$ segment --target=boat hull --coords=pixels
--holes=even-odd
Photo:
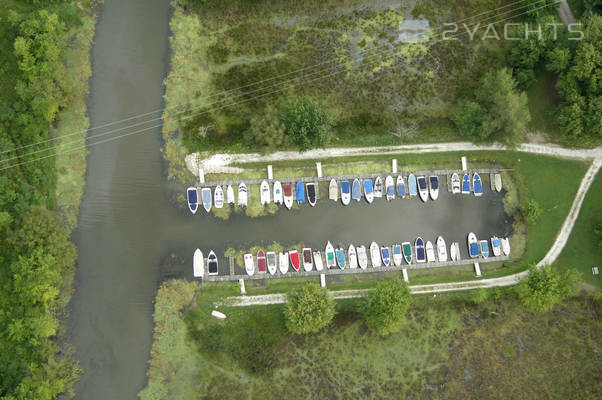
[[[203,254],[201,250],[197,248],[194,253],[193,256],[193,276],[196,277],[203,277],[204,273],[204,261]]]
[[[282,205],[283,203],[283,194],[282,185],[279,181],[275,181],[273,185],[273,200],[275,204]]]

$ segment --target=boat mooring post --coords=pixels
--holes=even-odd
[[[461,159],[462,166],[462,170],[466,171],[468,169],[467,166],[467,161],[466,156],[462,156]]]
[[[204,184],[205,182],[204,170],[201,168],[198,169],[199,175],[199,182],[200,184]]]
[[[405,281],[405,282],[409,282],[408,271],[407,273],[407,268],[403,268],[402,271],[403,277]]]
[[[245,296],[246,292],[245,286],[244,279],[241,278],[239,279],[240,289],[240,293]]]
[[[478,276],[478,277],[482,276],[480,268],[479,262],[475,262],[474,265],[476,276]]]
[[[316,162],[316,164],[317,174],[318,178],[322,178],[322,169],[321,162]]]
[[[229,257],[229,265],[230,275],[234,275],[235,274],[234,271],[235,261],[234,257]]]
[[[273,179],[273,170],[272,165],[267,165],[267,171],[268,179],[271,180]]]
[[[321,287],[326,287],[326,285],[325,274],[320,274],[320,281]]]
[[[392,159],[392,172],[393,174],[397,174],[397,159]]]

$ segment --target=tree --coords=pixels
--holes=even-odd
[[[278,148],[285,146],[287,139],[285,132],[285,127],[279,119],[276,111],[273,107],[269,106],[264,111],[264,112],[253,117],[250,122],[250,127],[253,137],[254,144],[267,149]]]
[[[577,270],[571,269],[563,273],[554,270],[548,265],[538,268],[533,264],[529,269],[529,274],[516,288],[519,298],[524,305],[536,311],[548,311],[556,304],[568,297],[575,295],[577,291],[576,283],[581,279]]]
[[[301,150],[305,150],[315,147],[323,147],[327,145],[330,139],[330,131],[335,121],[334,113],[330,111],[325,103],[304,96],[291,98],[283,104],[280,113],[280,119],[284,125],[286,134]]]
[[[454,114],[452,119],[461,134],[471,139],[477,137],[479,133],[478,130],[483,121],[483,111],[480,105],[473,101],[466,101]]]
[[[531,198],[522,209],[523,215],[528,223],[534,223],[538,221],[542,213],[542,209],[538,202]]]
[[[285,312],[286,326],[289,331],[296,334],[305,334],[318,332],[325,327],[330,324],[335,314],[335,305],[334,301],[326,288],[322,288],[316,284],[309,284],[293,291],[288,296],[288,300],[285,307]]]
[[[407,284],[402,278],[395,278],[395,279],[380,281],[374,290],[369,293],[362,308],[366,323],[369,328],[381,335],[385,335],[399,331],[405,318],[405,314],[411,303],[411,294]]]

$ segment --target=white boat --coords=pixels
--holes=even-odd
[[[468,235],[467,240],[469,255],[471,258],[475,258],[479,256],[480,254],[479,246],[477,236],[472,232],[471,231]]]
[[[336,266],[336,261],[334,248],[330,242],[331,241],[328,241],[325,249],[326,265],[327,268],[331,268]]]
[[[316,185],[314,182],[310,182],[306,184],[306,191],[308,202],[312,207],[314,207],[316,203],[317,200]]]
[[[502,190],[502,183],[501,174],[499,173],[495,173],[494,176],[494,186],[496,191],[499,192]]]
[[[417,179],[417,183],[419,195],[420,197],[423,202],[427,202],[428,198],[428,187],[425,176],[419,176],[415,179]]]
[[[416,178],[414,174],[410,173],[407,180],[408,187],[407,189],[410,196],[411,197],[415,197],[417,194],[417,187]]]
[[[288,255],[289,254],[280,252],[279,255],[279,270],[281,274],[286,274],[289,268],[289,260]]]
[[[432,262],[436,261],[435,256],[434,248],[432,243],[431,241],[427,241],[425,246],[427,262]]]
[[[204,209],[208,212],[210,212],[212,205],[212,198],[211,189],[207,187],[201,189],[201,198],[203,205]]]
[[[398,266],[402,264],[402,262],[403,258],[401,245],[397,244],[392,245],[393,261],[393,265]]]
[[[269,252],[266,252],[266,256],[267,266],[268,272],[272,275],[276,274],[277,267],[277,263],[276,256],[275,252]]]
[[[368,178],[363,180],[364,195],[367,202],[370,204],[373,202],[374,196],[374,192],[373,183],[372,179]]]
[[[491,245],[493,253],[494,256],[497,257],[501,255],[502,253],[501,241],[500,240],[497,236],[493,236],[492,238],[491,236]]]
[[[273,185],[273,200],[275,204],[282,205],[283,203],[283,192],[282,185],[280,181],[275,181]]]
[[[463,176],[462,180],[461,193],[464,194],[470,194],[471,192],[471,182],[470,175],[467,173],[466,172]]]
[[[207,265],[208,275],[218,275],[218,260],[216,255],[214,251],[210,251],[210,252],[207,259]]]
[[[456,173],[454,172],[451,177],[451,180],[452,194],[457,194],[461,192],[461,184],[460,179],[458,173]]]
[[[356,246],[356,251],[358,260],[358,264],[360,268],[365,270],[366,269],[368,264],[368,260],[366,248],[366,247],[362,245],[357,247]]]
[[[483,239],[479,241],[480,251],[483,258],[488,258],[490,254],[489,243],[488,241]]]
[[[260,200],[262,205],[266,205],[266,204],[270,203],[270,190],[269,183],[265,180],[264,179],[261,183],[260,188]]]
[[[290,210],[293,204],[293,195],[292,184],[290,183],[285,183],[283,186],[283,195],[284,205]]]
[[[379,176],[377,176],[374,181],[374,197],[378,198],[382,198],[383,196],[383,185],[382,178]]]
[[[219,209],[223,208],[224,202],[224,195],[223,190],[221,185],[218,185],[214,190],[214,204],[215,208]]]
[[[241,182],[238,187],[238,205],[242,207],[243,207],[247,206],[248,200],[248,189],[245,183]]]
[[[335,201],[335,203],[338,199],[338,187],[337,183],[335,179],[331,179],[329,185],[329,199]]]
[[[375,242],[372,242],[370,246],[370,256],[373,268],[374,267],[381,267],[382,263],[379,245]]]
[[[194,253],[193,256],[193,276],[196,277],[202,277],[204,274],[204,261],[203,254],[201,250],[197,248]]]
[[[472,181],[473,185],[473,192],[474,196],[481,196],[483,193],[482,181],[479,174],[476,171],[473,175]]]
[[[434,175],[430,175],[432,176],[429,176],[429,190],[430,196],[432,200],[436,200],[438,198],[439,190],[439,185],[438,176]]]
[[[189,187],[187,190],[187,201],[189,209],[192,214],[196,213],[198,209],[198,191],[196,187]]]
[[[311,271],[313,269],[313,265],[312,254],[311,248],[303,248],[302,251],[302,262],[304,270],[307,272]]]
[[[253,255],[249,253],[245,254],[244,255],[244,261],[245,269],[246,273],[250,276],[253,276],[255,271],[255,267],[254,262]]]
[[[314,251],[313,253],[314,265],[317,271],[322,271],[323,269],[323,262],[322,258],[321,253],[320,251]]]
[[[457,261],[457,255],[456,242],[455,242],[450,245],[450,260],[453,261]]]
[[[509,238],[503,238],[502,240],[501,238],[502,250],[504,254],[504,255],[508,256],[510,253],[510,245]]]
[[[385,190],[386,198],[389,202],[390,201],[395,198],[395,187],[393,178],[390,175],[386,177],[385,182]]]
[[[235,204],[235,197],[233,187],[230,185],[228,185],[226,191],[226,200],[228,204]]]
[[[398,197],[403,199],[406,195],[406,188],[404,179],[403,179],[402,175],[398,175],[396,180],[397,196]]]
[[[461,259],[461,254],[459,244],[458,242],[454,242],[456,251],[456,261],[462,260]]]
[[[211,315],[212,316],[215,318],[220,319],[222,320],[227,318],[225,314],[221,312],[216,310],[212,310]]]
[[[350,269],[354,269],[358,267],[358,262],[356,249],[354,245],[350,243],[348,250],[348,255],[349,267]]]
[[[447,261],[448,257],[446,245],[445,241],[442,236],[439,236],[436,241],[437,247],[437,251],[438,259],[441,263]]]
[[[351,186],[349,181],[345,180],[346,181],[341,181],[341,199],[342,203],[346,206],[350,203],[351,195]]]

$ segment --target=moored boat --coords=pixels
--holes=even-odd
[[[284,205],[290,210],[292,206],[293,202],[293,197],[292,184],[290,183],[287,183],[283,184],[283,197]]]
[[[310,182],[306,184],[307,197],[308,201],[308,202],[312,207],[316,205],[317,196],[315,186],[316,186],[314,182]]]
[[[321,253],[320,251],[314,251],[313,253],[314,265],[317,271],[322,271],[323,269],[323,262],[322,258]]]
[[[402,254],[402,250],[401,245],[395,243],[392,247],[393,258],[393,262],[395,266],[397,266],[401,265],[403,257]]]
[[[215,208],[219,209],[223,208],[224,202],[224,195],[223,190],[221,185],[217,185],[215,189],[214,190],[214,204]]]
[[[358,262],[356,249],[354,245],[350,243],[348,250],[348,255],[349,267],[350,269],[354,269],[358,267]]]
[[[253,276],[255,271],[255,267],[254,262],[253,255],[249,253],[245,254],[244,255],[244,261],[245,269],[246,273],[250,276]]]
[[[283,205],[283,194],[282,185],[280,181],[275,181],[273,185],[273,200],[275,204]]]
[[[361,269],[366,269],[368,264],[368,260],[366,248],[366,247],[362,245],[357,247],[356,248],[357,257],[358,261],[358,264]]]
[[[496,191],[499,192],[502,190],[502,183],[501,174],[499,173],[495,173],[494,176],[494,186]]]
[[[510,254],[510,243],[508,238],[503,238],[502,240],[501,238],[502,250],[503,252],[506,256]]]
[[[457,259],[457,253],[456,244],[455,242],[450,245],[450,260],[452,261],[456,261]]]
[[[426,255],[425,251],[424,242],[422,238],[421,237],[417,237],[415,241],[415,246],[416,262],[418,263],[422,263],[426,262]]]
[[[374,194],[373,183],[371,179],[364,179],[363,181],[364,195],[368,203],[372,203],[374,196]]]
[[[461,184],[460,179],[458,173],[456,173],[454,172],[451,177],[451,182],[452,194],[457,194],[461,192]]]
[[[311,248],[303,248],[302,251],[302,259],[304,270],[308,272],[312,270],[313,268],[312,253]]]
[[[346,181],[341,181],[341,198],[342,204],[346,206],[350,203],[351,193],[351,189],[349,181],[344,180]]]
[[[479,251],[478,240],[476,236],[472,231],[468,235],[467,240],[469,255],[471,258],[475,258],[479,256]]]
[[[390,201],[395,198],[395,187],[393,178],[390,175],[386,177],[385,182],[385,188],[386,198],[389,202]]]
[[[335,266],[336,266],[336,264],[335,253],[334,248],[330,242],[331,241],[328,241],[325,249],[326,265],[327,268],[331,268]]]
[[[270,274],[273,275],[276,273],[277,269],[276,255],[275,252],[266,252],[267,269]]]
[[[191,213],[194,214],[197,212],[198,208],[198,191],[196,187],[189,187],[187,190],[187,199],[188,207]]]
[[[473,175],[473,192],[475,196],[480,196],[483,194],[483,190],[481,178],[477,172],[476,171]]]
[[[344,249],[340,248],[337,248],[335,252],[337,264],[338,265],[340,269],[344,269],[346,265],[345,253]]]
[[[428,198],[428,188],[427,184],[426,179],[424,176],[420,176],[416,178],[418,179],[417,180],[419,195],[423,202],[427,202]]]
[[[438,260],[441,262],[446,262],[448,258],[447,249],[445,241],[441,235],[437,239],[436,243],[437,247],[437,252]]]
[[[438,176],[434,175],[430,175],[432,176],[429,176],[429,193],[432,200],[436,200],[438,198],[439,190],[439,185]]]
[[[412,247],[410,242],[403,242],[402,245],[402,250],[403,256],[407,264],[411,264],[412,260]]]
[[[398,175],[396,181],[397,192],[397,196],[400,198],[404,198],[406,194],[406,191],[405,182],[402,176],[403,175]]]
[[[218,260],[216,254],[211,250],[208,256],[207,264],[208,270],[208,275],[218,275]]]
[[[491,239],[491,246],[493,254],[496,257],[500,256],[502,253],[501,243],[500,239],[496,236],[493,236]]]
[[[247,206],[248,200],[248,189],[245,183],[241,182],[238,187],[238,205],[242,207],[243,207]]]
[[[305,203],[305,190],[303,182],[297,182],[296,185],[296,191],[295,189],[297,203],[300,204]]]
[[[359,179],[355,178],[352,185],[352,199],[355,200],[359,202],[361,199],[361,185]]]
[[[260,200],[262,205],[266,205],[266,204],[270,203],[270,190],[269,183],[265,180],[264,179],[261,183],[260,188]]]
[[[381,258],[384,266],[386,267],[390,266],[391,260],[390,251],[389,247],[385,246],[382,246],[380,250],[381,254]]]
[[[196,277],[203,277],[204,273],[204,261],[203,254],[201,250],[197,248],[194,253],[193,256],[193,276]]]
[[[383,196],[383,182],[381,177],[379,176],[377,176],[374,181],[374,197],[377,198],[382,198]]]
[[[380,267],[382,264],[381,260],[380,249],[377,243],[376,242],[372,242],[370,246],[370,256],[372,264],[372,267]]]
[[[300,257],[298,251],[295,249],[288,251],[291,264],[294,270],[298,272],[300,269]]]
[[[201,193],[201,197],[204,209],[208,212],[210,212],[212,205],[212,198],[211,189],[207,187],[206,188],[202,188]]]
[[[455,259],[456,261],[461,260],[461,256],[460,247],[458,242],[454,242],[455,247],[456,251]]]
[[[482,254],[483,258],[488,258],[489,254],[489,242],[486,240],[481,240],[479,241],[481,256]]]
[[[408,177],[408,189],[410,197],[414,197],[418,194],[416,178],[414,174],[410,173]]]
[[[280,252],[279,255],[279,270],[281,274],[285,274],[288,270],[289,266],[289,260],[288,255],[289,254]]]
[[[470,194],[471,190],[471,184],[470,177],[468,173],[466,173],[463,175],[462,182],[462,186],[461,193],[464,194]]]
[[[266,259],[264,251],[260,249],[257,253],[257,258],[256,256],[257,262],[257,272],[260,273],[266,273],[267,267]]]
[[[230,185],[228,185],[226,191],[226,200],[228,204],[235,204],[235,199],[234,190],[232,186]]]
[[[434,249],[433,245],[431,241],[427,241],[425,246],[427,262],[432,262],[436,261]]]
[[[330,200],[337,201],[338,199],[338,187],[337,183],[335,179],[331,179],[329,185],[329,198]]]

